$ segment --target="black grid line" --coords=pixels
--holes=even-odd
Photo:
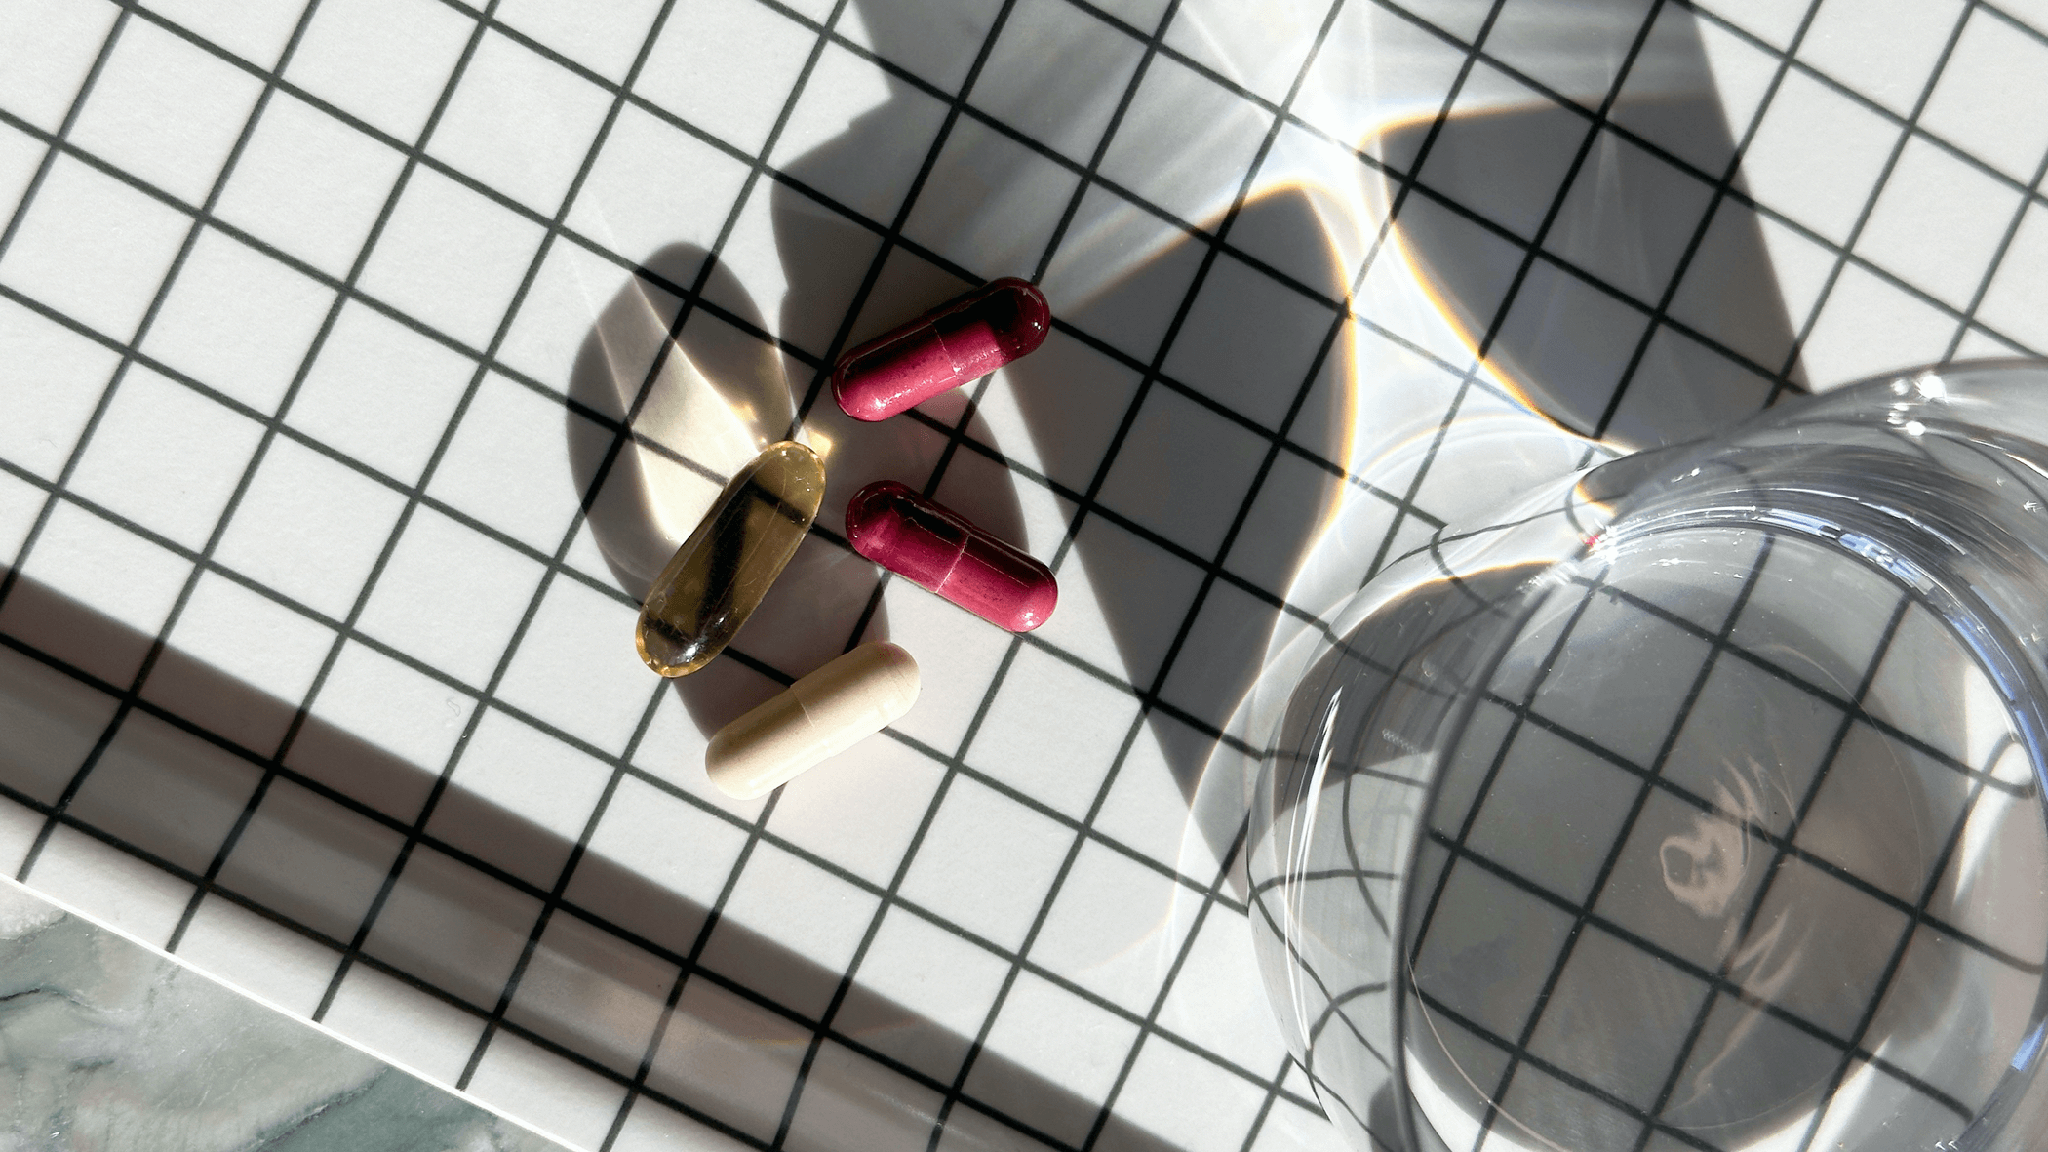
[[[1789,373],[1822,315],[1847,263],[1847,254],[1855,249],[1909,142],[1914,138],[1920,117],[1931,100],[1970,18],[1975,11],[1978,0],[1964,0],[1944,43],[1865,200],[1788,352],[1780,374]],[[1767,404],[1776,400],[1786,386],[1781,379],[1775,382]],[[1796,53],[1798,46],[1796,42],[1790,52]]]
[[[713,812],[728,823],[749,829],[746,848],[727,876],[725,890],[729,893],[745,866],[746,853],[765,840],[845,879],[850,878],[849,872],[814,853],[804,852],[767,829],[771,809],[765,810],[753,821],[741,820],[631,764],[652,719],[655,707],[660,703],[660,695],[657,691],[642,714],[626,751],[618,756],[592,747],[565,734],[550,725],[495,698],[496,681],[518,646],[526,624],[522,622],[493,677],[493,682],[482,691],[454,682],[452,677],[395,650],[388,645],[357,635],[357,629],[354,627],[354,614],[346,621],[333,621],[301,606],[287,603],[281,594],[247,578],[222,569],[210,556],[210,549],[200,551],[170,545],[171,542],[135,523],[66,491],[64,481],[68,477],[68,472],[54,483],[0,460],[0,468],[48,495],[43,517],[45,520],[58,501],[63,500],[160,546],[166,546],[172,554],[194,564],[194,568],[187,585],[197,580],[202,571],[214,571],[276,603],[285,603],[286,608],[336,630],[334,649],[330,652],[327,665],[322,668],[321,676],[325,676],[325,667],[331,667],[334,655],[348,639],[358,640],[370,648],[428,675],[437,682],[457,689],[464,698],[473,701],[468,729],[473,731],[486,707],[507,714],[566,742],[574,749],[610,767],[609,783],[580,836],[566,865],[551,890],[521,882],[489,864],[442,844],[435,838],[424,832],[426,813],[422,813],[419,820],[409,825],[386,817],[378,817],[380,824],[408,833],[407,850],[409,851],[414,842],[448,852],[457,860],[512,888],[542,900],[543,910],[537,923],[534,925],[513,976],[506,984],[495,1007],[484,1005],[482,1007],[465,1002],[428,984],[399,972],[379,960],[361,953],[362,932],[354,942],[321,940],[324,946],[334,948],[337,952],[354,953],[350,959],[344,961],[344,968],[348,963],[362,963],[378,971],[387,972],[448,1003],[456,1003],[469,1014],[482,1018],[486,1023],[483,1037],[473,1051],[464,1077],[472,1074],[490,1041],[490,1036],[501,1030],[537,1043],[542,1048],[588,1068],[596,1068],[587,1058],[578,1056],[572,1050],[534,1035],[502,1017],[515,995],[519,976],[538,947],[538,940],[548,920],[557,911],[608,930],[621,939],[631,940],[630,932],[603,923],[601,920],[562,898],[576,861],[582,855],[614,789],[628,776],[663,787],[664,791],[696,806],[699,810]],[[1179,560],[1194,566],[1200,571],[1203,595],[1218,579],[1252,595],[1261,602],[1304,622],[1315,623],[1315,618],[1303,609],[1271,594],[1241,581],[1222,569],[1221,561],[1195,555],[1152,533],[1148,533],[1093,498],[1102,478],[1106,474],[1116,450],[1112,449],[1097,475],[1097,481],[1085,492],[1069,492],[1019,462],[1011,459],[1005,453],[976,439],[967,429],[978,404],[970,402],[961,418],[949,425],[918,413],[912,416],[930,431],[946,438],[940,462],[930,482],[932,486],[937,486],[938,475],[963,445],[968,450],[1005,467],[1012,475],[1046,486],[1060,497],[1073,499],[1078,510],[1066,536],[1066,543],[1062,545],[1062,558],[1074,539],[1074,532],[1084,517],[1097,514],[1149,542],[1155,544]],[[295,431],[279,417],[247,411],[238,403],[189,378],[184,378],[180,374],[164,369],[164,374],[237,412],[258,421],[265,429],[263,443],[267,444],[279,435],[307,446],[407,496],[407,516],[413,508],[420,505],[449,515],[451,519],[498,542],[513,548],[528,559],[539,563],[544,569],[540,588],[536,590],[533,602],[524,618],[529,621],[550,583],[557,575],[598,591],[614,601],[621,601],[622,595],[607,582],[576,570],[565,563],[568,541],[564,542],[563,549],[550,556],[512,539],[508,535],[425,493],[427,478],[423,476],[415,486],[398,482],[375,472],[372,468]],[[1313,453],[1287,440],[1285,421],[1277,431],[1261,428],[1240,414],[1228,410],[1173,379],[1158,369],[1164,357],[1165,346],[1149,365],[1117,352],[1094,335],[1072,329],[1070,324],[1062,330],[1126,366],[1145,373],[1145,388],[1154,383],[1215,411],[1226,418],[1257,433],[1269,442],[1264,463],[1250,493],[1256,494],[1267,470],[1282,451],[1303,459],[1335,478],[1350,483],[1400,509],[1394,527],[1389,530],[1386,541],[1382,546],[1382,559],[1394,538],[1394,532],[1399,529],[1401,518],[1420,518],[1431,528],[1440,527],[1440,524],[1432,523],[1429,514],[1414,506],[1415,492],[1419,491],[1421,475],[1406,494],[1382,492],[1371,487],[1363,477],[1348,473],[1341,464],[1319,458]],[[867,220],[805,186],[801,182],[763,164],[768,150],[764,148],[758,157],[748,154],[754,166],[750,169],[748,190],[761,178],[780,189],[802,196],[882,237],[884,247],[871,268],[868,280],[858,295],[842,324],[839,339],[823,358],[798,348],[774,335],[743,324],[739,325],[755,338],[768,342],[816,373],[809,397],[818,395],[816,381],[821,380],[837,344],[844,342],[845,331],[859,311],[861,302],[871,289],[882,260],[893,245],[933,263],[935,266],[972,279],[972,273],[895,235],[915,198],[915,190],[905,202],[894,226]],[[1230,254],[1299,294],[1318,299],[1320,302],[1332,303],[1337,312],[1330,339],[1334,339],[1348,322],[1403,345],[1411,351],[1421,355],[1455,378],[1463,374],[1467,386],[1498,393],[1490,383],[1476,375],[1476,369],[1447,363],[1374,323],[1373,319],[1354,313],[1349,299],[1323,302],[1312,290],[1305,291],[1309,287],[1292,281],[1282,273],[1242,254],[1228,244],[1228,231],[1234,212],[1209,228],[1172,220],[1158,208],[1088,171],[1074,196],[1079,197],[1091,183],[1122,197],[1138,209],[1178,225],[1191,239],[1206,246],[1205,262],[1218,253]],[[1249,911],[1247,906],[1239,905],[1221,888],[1222,872],[1215,879],[1183,876],[1103,834],[1093,826],[1094,809],[1087,818],[1076,822],[1015,789],[964,764],[965,743],[958,754],[951,756],[902,735],[891,733],[900,742],[945,766],[946,780],[962,775],[1052,817],[1075,831],[1074,852],[1084,843],[1099,843],[1155,870],[1160,871],[1186,890],[1205,893],[1204,916],[1215,902],[1232,911]],[[766,1001],[766,998],[747,993],[740,985],[710,972],[694,972],[695,955],[721,915],[724,896],[710,913],[695,950],[684,956],[673,956],[649,946],[650,952],[677,963],[680,974],[669,1000],[669,1007],[657,1029],[653,1045],[648,1049],[648,1060],[644,1062],[637,1080],[606,1071],[605,1075],[615,1083],[624,1083],[629,1091],[614,1120],[611,1135],[607,1138],[607,1145],[617,1138],[619,1132],[636,1095],[643,1095],[754,1146],[765,1146],[761,1141],[726,1124],[717,1119],[645,1087],[649,1063],[660,1044],[661,1030],[666,1027],[684,980],[696,975],[716,981],[770,1011],[781,1012],[785,1017],[795,1019],[782,1007]],[[1140,702],[1141,716],[1124,745],[1126,751],[1142,730],[1144,717],[1155,712],[1189,723],[1198,731],[1213,738],[1223,736],[1206,723],[1181,711],[1157,698],[1166,670],[1179,650],[1202,603],[1200,594],[1184,620],[1166,663],[1148,690],[1127,682],[1117,670],[1105,669],[1034,636],[1014,643],[1005,658],[1004,669],[1007,669],[1009,660],[1016,654],[1024,643],[1075,666],[1108,685],[1135,696]],[[1034,964],[1025,955],[1029,951],[1028,943],[1015,956],[1008,956],[1012,978],[1018,971],[1031,972],[1090,1000],[1095,1006],[1114,1011],[1121,1018],[1142,1026],[1136,1043],[1140,1047],[1155,1033],[1180,1047],[1191,1050],[1251,1082],[1265,1093],[1265,1101],[1260,1110],[1251,1132],[1246,1136],[1245,1146],[1249,1147],[1277,1095],[1287,1095],[1291,1101],[1313,1109],[1315,1104],[1283,1089],[1282,1081],[1286,1066],[1275,1072],[1271,1077],[1231,1065],[1216,1054],[1205,1052],[1164,1030],[1153,1030],[1157,1008],[1148,1018],[1126,1012],[1090,998],[1068,979]],[[335,287],[332,277],[321,277],[286,255],[273,250],[252,238],[235,232],[219,222],[211,220],[211,213],[204,207],[194,213],[193,208],[140,183],[116,167],[104,163],[63,138],[63,128],[57,134],[42,133],[0,111],[0,120],[49,145],[41,169],[46,171],[61,153],[94,167],[159,200],[170,205],[195,220],[192,226],[194,235],[200,227],[215,227],[317,282]],[[187,922],[204,894],[215,894],[277,920],[274,913],[254,907],[254,902],[247,901],[246,898],[240,898],[218,885],[218,872],[237,835],[271,780],[279,776],[305,785],[347,806],[349,799],[331,789],[323,790],[316,781],[305,780],[283,766],[284,748],[266,754],[263,750],[235,749],[235,754],[264,768],[263,781],[227,842],[206,871],[198,874],[174,868],[168,861],[150,858],[151,863],[194,884],[195,894],[184,915]],[[835,26],[839,11],[844,8],[844,0],[831,19],[822,23],[768,0],[767,7],[819,34],[819,45],[830,42],[878,64],[892,77],[953,103],[948,122],[951,118],[963,115],[1023,143],[1037,152],[1042,146],[1033,147],[1035,144],[1014,129],[997,121],[995,118],[962,104],[964,97],[953,97],[909,76],[908,72],[854,43]],[[614,117],[623,103],[633,103],[636,106],[652,111],[666,122],[731,153],[734,149],[722,140],[717,140],[712,134],[702,132],[630,94],[632,78],[621,84],[583,74],[589,72],[505,26],[496,19],[494,9],[486,4],[481,10],[461,4],[458,0],[442,0],[451,9],[461,12],[478,21],[478,28],[499,31],[541,55],[595,83],[611,97]],[[479,351],[421,324],[417,319],[405,316],[402,311],[354,292],[352,285],[337,297],[336,308],[339,308],[343,299],[356,300],[426,336],[453,349],[478,363],[477,380],[485,373],[495,371],[505,375],[509,380],[566,404],[580,415],[591,416],[591,413],[578,411],[575,402],[561,396],[559,390],[496,364],[494,339],[493,347]],[[900,1064],[891,1061],[888,1057],[861,1046],[856,1038],[841,1037],[833,1033],[829,1016],[822,1020],[801,1020],[797,1022],[811,1030],[814,1038],[812,1051],[825,1037],[844,1044],[861,1055],[946,1095],[947,1107],[952,1107],[955,1100],[1022,1133],[1055,1145],[1063,1146],[1014,1117],[1005,1117],[976,1100],[959,1092],[959,1086],[945,1084],[902,1067]],[[1158,33],[1148,40],[1141,32],[1123,26],[1081,0],[1069,0],[1077,6],[1148,43],[1147,52],[1163,55],[1214,81],[1238,97],[1268,111],[1274,116],[1274,131],[1277,132],[1282,124],[1294,124],[1296,126],[1306,127],[1293,118],[1291,111],[1288,109],[1287,102],[1275,103],[1255,96],[1229,80],[1214,73],[1215,70],[1164,43],[1162,34],[1172,17],[1171,8]],[[533,281],[534,271],[556,237],[567,239],[572,245],[624,269],[649,285],[665,286],[657,276],[608,251],[602,245],[595,243],[590,238],[576,234],[573,230],[561,226],[561,217],[567,213],[567,201],[565,201],[562,213],[554,220],[555,228],[549,230],[521,289],[520,295],[506,311],[504,322],[500,325],[499,340],[519,310],[519,301]],[[12,289],[0,288],[0,294],[74,331],[80,331],[103,345],[116,349],[124,357],[124,361],[155,367],[151,360],[135,350],[142,343],[140,333],[132,341],[112,341],[99,333],[93,332],[87,326],[80,324],[77,321],[58,315],[55,310]],[[408,171],[416,164],[426,164],[431,169],[514,211],[520,216],[545,225],[549,222],[533,212],[510,203],[503,193],[470,179],[424,154],[418,148],[413,149],[408,159]],[[999,954],[1006,955],[1000,947],[975,937],[958,925],[949,925],[932,910],[917,906],[868,881],[858,884],[864,890],[883,896],[882,907],[902,907]],[[171,28],[176,34],[227,60],[231,56],[203,42],[202,39],[189,35],[154,13],[130,3],[122,3],[117,14],[116,30],[131,14]],[[147,854],[133,845],[120,843],[118,837],[109,838],[103,831],[88,828],[81,820],[43,806],[43,815],[67,827],[75,828],[130,854],[147,857]],[[663,447],[639,435],[630,426],[630,419],[622,424],[610,419],[600,420],[600,425],[614,436],[613,453],[616,454],[629,439],[636,447],[663,453]],[[682,285],[673,286],[681,309],[686,314],[691,308],[702,307],[723,319],[736,319],[724,315],[715,303],[700,301],[694,288],[701,288],[702,277],[699,277],[699,284],[685,287]],[[168,711],[139,699],[132,708],[145,714],[153,715],[186,729],[196,730],[197,726],[191,725],[189,721],[182,721],[182,718],[172,716]],[[1428,186],[1425,181],[1416,181],[1411,174],[1403,176],[1380,173],[1388,176],[1390,180],[1400,180],[1403,196],[1411,187],[1417,194],[1437,199],[1437,194]],[[784,683],[789,677],[765,663],[739,652],[731,653],[759,673]],[[340,119],[384,144],[404,150],[403,146],[360,124],[338,109],[322,108]],[[124,690],[118,685],[110,685],[93,681],[91,677],[83,672],[72,668],[58,668],[81,682],[91,683],[95,689],[120,698]],[[0,636],[0,644],[4,644],[10,650],[21,651],[56,668],[62,661],[34,651],[28,645]],[[1975,303],[1959,319],[1958,340],[1969,330],[2005,338],[1974,322]],[[283,88],[287,92],[295,91],[289,83],[276,80],[276,74],[284,71],[284,62],[280,61],[274,69],[269,69],[266,89]],[[316,683],[297,713],[293,731],[305,719],[320,682]],[[1544,259],[1556,264],[1547,254],[1538,254],[1532,245],[1523,245],[1525,271],[1533,259]],[[449,767],[441,775],[443,785],[456,760],[463,754],[468,735],[459,741],[449,761]],[[987,693],[984,695],[982,710],[985,711],[1001,686],[1001,673],[998,673],[996,680],[989,686]],[[1111,1110],[1116,1094],[1113,1092],[1097,1120],[1096,1130],[1099,1133]],[[1120,1086],[1127,1077],[1139,1047],[1134,1046],[1117,1081]],[[641,59],[644,59],[661,23],[657,20],[648,35],[648,39],[642,46]],[[368,600],[376,576],[366,583],[356,608]],[[783,1128],[794,1114],[796,1096],[793,1092],[785,1113]],[[1054,896],[1048,895],[1037,914],[1042,923]],[[830,533],[818,533],[833,547],[844,547],[844,542],[833,537]],[[842,996],[853,978],[851,974],[859,960],[848,966],[847,982],[842,983]],[[252,69],[246,62],[234,62],[258,76],[266,75],[265,69]],[[460,408],[447,427],[450,435],[459,421],[463,412]],[[1467,67],[1469,68],[1471,60],[1484,58],[1476,47],[1468,53]],[[1234,537],[1237,530],[1242,525],[1245,509],[1240,509],[1238,519],[1230,534]],[[982,47],[984,57],[997,32],[992,31]],[[1602,128],[1596,119],[1589,131],[1589,141]],[[5,576],[11,583],[19,571],[19,562]],[[22,208],[17,213],[11,228],[27,210],[27,198],[24,199]],[[1114,125],[1102,137],[1104,147],[1115,133]],[[334,984],[329,989],[328,997],[331,999],[342,975],[337,973]],[[1985,787],[1988,776],[1975,776],[1979,790]],[[201,734],[217,745],[223,745],[222,739],[211,734]],[[686,458],[666,453],[687,467],[692,465]],[[740,204],[744,203],[747,192],[737,198],[733,212],[737,212]],[[1053,160],[1071,170],[1076,167],[1071,161]],[[1998,261],[1984,277],[1987,288]],[[1294,411],[1301,407],[1299,397],[1287,418],[1291,422]],[[1503,304],[1501,311],[1496,315],[1495,327],[1497,328],[1500,316],[1504,316],[1507,304]],[[1228,537],[1220,552],[1219,557],[1229,552]],[[303,926],[286,925],[294,930],[310,934]],[[2022,204],[2022,212],[2037,193],[2029,191],[2029,200]],[[1097,797],[1096,809],[1108,792],[1106,783],[1102,796]],[[223,515],[223,522],[233,513],[233,503]],[[83,104],[83,90],[71,114],[76,115],[77,104]],[[2005,246],[2001,246],[1999,259],[2003,258],[2004,247],[2010,244],[2010,232]],[[1125,756],[1120,751],[1115,762],[1120,766]],[[1187,309],[1187,301],[1183,301],[1180,314],[1184,317]],[[403,526],[393,530],[392,540],[395,541]],[[310,16],[310,11],[301,15],[302,30],[306,19]],[[1853,257],[1837,253],[1850,263],[1856,262]],[[1052,894],[1057,894],[1060,880],[1055,880]],[[1140,70],[1140,77],[1133,79],[1132,90],[1135,90],[1136,83],[1142,77],[1143,70]],[[1131,412],[1134,413],[1141,399],[1133,401]],[[384,558],[389,558],[391,544],[387,543]],[[573,540],[576,524],[572,523],[569,537]],[[0,238],[0,251],[4,251],[6,242]],[[252,473],[257,461],[252,459],[249,468]],[[1192,930],[1188,936],[1188,943],[1196,937]],[[1165,989],[1162,989],[1159,1000],[1164,1003]],[[651,942],[633,941],[642,946],[650,945]],[[32,804],[26,797],[20,797],[20,802]],[[163,631],[168,634],[170,623],[167,621]],[[317,100],[307,98],[319,108],[321,105]],[[856,628],[853,639],[858,639],[860,629]],[[787,116],[790,105],[786,104],[783,116]],[[1256,173],[1258,162],[1252,164],[1252,172]],[[1251,495],[1247,495],[1245,505],[1248,509]],[[382,571],[383,558],[379,560],[378,571]],[[870,603],[879,602],[880,590],[876,593],[876,599]],[[910,857],[906,856],[903,865],[907,868]],[[392,879],[403,861],[397,867],[393,867]],[[1996,14],[2009,21],[2011,18],[2001,13]],[[447,90],[443,93],[442,104],[446,102]],[[1246,186],[1249,187],[1252,176],[1247,176]],[[1189,289],[1189,300],[1192,299],[1194,288]],[[1439,443],[1445,430],[1439,429]],[[585,496],[585,507],[587,508],[590,495]],[[106,45],[100,49],[104,60]],[[1983,10],[1995,12],[1987,4]],[[592,154],[594,154],[598,144],[592,144]],[[1984,289],[1979,290],[1979,302],[1984,293]],[[1186,941],[1181,956],[1186,957]],[[2038,175],[2032,187],[2038,188]],[[929,173],[929,158],[924,172]],[[286,738],[286,748],[288,748],[291,737]],[[965,1073],[963,1071],[960,1082],[964,1083]],[[445,434],[441,446],[448,442]],[[973,399],[979,400],[980,389]],[[1124,425],[1128,428],[1129,412]],[[1383,7],[1394,8],[1394,5],[1383,4]],[[451,90],[456,80],[449,81]],[[393,190],[394,201],[399,191]],[[245,473],[244,486],[250,473]],[[358,804],[350,810],[362,809]],[[1166,987],[1171,988],[1170,975]],[[1476,39],[1484,41],[1483,33]],[[779,1137],[776,1141],[770,1141],[768,1144],[779,1143]],[[938,145],[932,147],[935,156]],[[1573,269],[1563,269],[1573,275]],[[83,451],[82,439],[78,451]],[[801,1079],[798,1081],[798,1090],[801,1090]],[[590,163],[586,158],[585,171]],[[569,201],[574,199],[574,193],[570,194]],[[1000,29],[1001,21],[997,21],[997,29]],[[1819,314],[1817,305],[1813,315]],[[0,590],[0,597],[4,597],[4,590]],[[981,389],[986,389],[986,382],[981,385]],[[600,145],[603,139],[602,133],[599,136]],[[1268,136],[1268,146],[1271,142],[1271,134]],[[101,404],[104,407],[106,400],[103,397]],[[360,814],[369,814],[365,808]],[[1452,414],[1455,415],[1457,408],[1452,408]],[[1419,169],[1420,161],[1413,167]],[[1061,872],[1061,878],[1064,878],[1065,870]],[[1128,102],[1129,93],[1126,93],[1126,102]],[[1048,258],[1050,257],[1050,248],[1048,249]],[[1228,862],[1225,863],[1225,869],[1228,868]],[[1463,395],[1463,389],[1459,391]]]

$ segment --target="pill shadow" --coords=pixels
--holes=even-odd
[[[637,599],[711,507],[725,482],[768,444],[786,436],[817,372],[764,339],[766,326],[747,289],[727,266],[698,246],[674,243],[659,250],[627,276],[586,334],[572,369],[567,427],[572,478],[586,492],[602,467],[608,471],[589,512],[590,528],[618,586]],[[876,567],[844,546],[844,504],[859,487],[883,477],[916,481],[933,448],[901,425],[863,425],[839,414],[828,393],[819,400],[804,435],[825,460],[828,485],[815,530],[734,640],[733,649],[790,677],[804,674],[859,640],[884,640],[890,634]],[[782,686],[733,660],[675,681],[676,691],[701,731],[714,731]],[[965,512],[999,534],[1015,537],[1021,517],[1013,491],[977,493]],[[692,308],[676,338],[668,339],[681,301],[701,275],[703,307]],[[630,438],[613,456],[616,431],[644,388]],[[810,307],[800,291],[791,291],[786,330],[806,323],[794,313]],[[986,424],[970,413],[970,425],[987,438]]]
[[[436,773],[310,716],[218,874],[216,901],[243,902],[296,935],[287,951],[338,961],[436,779]],[[295,714],[295,707],[174,648],[162,652],[132,713],[70,804],[66,823],[189,882],[206,872]],[[363,949],[370,962],[481,1023],[499,999],[511,962],[576,845],[555,832],[456,786],[446,792]],[[669,986],[712,913],[619,858],[602,839],[578,857],[561,906],[537,945],[506,1019],[518,1030],[621,1085],[633,1079]],[[842,975],[723,917],[717,920],[686,985],[647,1083],[656,1099],[677,1102],[764,1140],[773,1137],[816,1021],[840,988]],[[121,705],[108,676],[132,675],[152,639],[26,578],[11,591],[0,657],[0,779],[8,800],[48,811]],[[826,1125],[844,1124],[885,1143],[923,1143],[970,1042],[909,1006],[854,986],[836,1016],[829,1051],[809,1069],[804,1096]],[[948,1147],[1011,1150],[1031,1142],[986,1114],[1014,1116],[1059,1147],[1080,1145],[1100,1107],[992,1051],[981,1051],[947,1133]],[[245,952],[215,943],[240,959],[224,978],[309,1013],[318,993],[269,983],[274,954],[252,943]],[[1112,1115],[1097,1146],[1166,1152],[1168,1144]],[[119,923],[127,896],[111,886],[66,897]],[[637,783],[636,803],[683,805]],[[492,870],[526,888],[511,892]],[[423,1071],[452,1080],[455,1067]]]

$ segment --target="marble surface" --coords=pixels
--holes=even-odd
[[[0,894],[0,1151],[89,1150],[96,1152],[319,1152],[374,1149],[383,1152],[551,1152],[560,1146],[457,1095],[393,1067],[318,1029],[229,989],[166,956],[65,910],[10,882]]]

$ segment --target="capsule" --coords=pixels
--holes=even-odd
[[[638,650],[649,667],[663,676],[680,677],[701,668],[723,650],[757,606],[803,540],[824,497],[825,477],[822,462],[810,448],[787,440],[771,445],[733,477],[714,505],[655,580],[635,630]]]
[[[738,799],[750,799],[764,794],[901,718],[917,700],[920,684],[919,667],[907,651],[889,642],[868,642],[824,664],[772,698],[728,724],[711,738],[705,756],[707,774],[715,786]]]
[[[979,616],[1015,633],[1033,630],[1045,622],[1057,603],[1058,590],[1055,576],[1043,563],[896,481],[880,481],[863,488],[850,499],[846,515],[847,538],[856,552]]]
[[[1040,289],[1019,278],[997,279],[897,329],[844,353],[833,374],[834,393],[843,411],[857,419],[875,421],[900,413],[935,395],[988,374],[1039,347],[1049,330],[1050,309]]]

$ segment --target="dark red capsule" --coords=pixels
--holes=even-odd
[[[895,481],[881,481],[862,488],[849,502],[846,515],[847,536],[856,552],[979,616],[1013,632],[1031,631],[1044,623],[1055,607],[1058,591],[1054,574],[1036,559]]]
[[[833,389],[843,411],[857,419],[875,421],[900,413],[935,395],[988,374],[1039,347],[1049,329],[1050,311],[1043,294],[1034,285],[1017,278],[997,279],[909,323],[842,354],[833,374]]]

